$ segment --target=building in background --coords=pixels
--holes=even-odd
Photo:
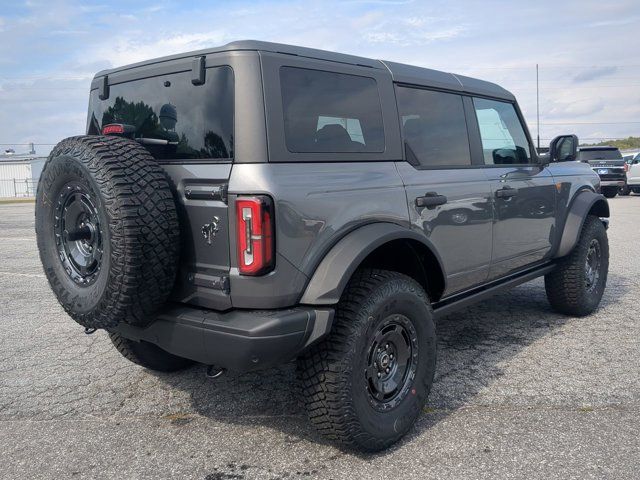
[[[0,198],[7,197],[34,197],[38,180],[42,171],[46,157],[37,156],[32,146],[29,153],[16,153],[11,149],[0,152]]]

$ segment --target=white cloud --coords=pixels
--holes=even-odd
[[[640,6],[636,0],[618,0],[614,2],[538,0],[534,5],[506,4],[498,0],[448,2],[444,0],[425,2],[385,1],[355,1],[299,2],[292,0],[254,2],[238,1],[231,6],[216,2],[134,4],[125,8],[105,4],[89,6],[78,5],[76,0],[54,0],[36,5],[26,16],[15,18],[0,17],[0,104],[12,111],[0,119],[3,140],[28,139],[52,142],[84,130],[89,77],[99,70],[171,54],[221,45],[233,40],[250,38],[300,45],[401,62],[460,73],[496,82],[515,93],[528,120],[535,119],[535,63],[541,64],[541,117],[547,122],[637,121],[640,116],[640,96],[637,85],[640,72],[640,55],[629,29],[617,28],[615,24],[640,18]],[[542,125],[542,137],[575,130],[581,136],[624,136],[631,133],[640,134],[639,125],[623,124],[615,125]],[[6,77],[30,78],[22,86],[6,83]],[[47,128],[47,121],[66,117],[70,119]],[[54,84],[58,90],[45,90]],[[617,88],[600,88],[611,84]]]
[[[227,34],[222,31],[216,31],[200,33],[169,35],[164,38],[146,39],[142,32],[136,31],[116,39],[110,39],[108,43],[100,44],[89,49],[88,54],[91,58],[102,59],[111,67],[115,67],[163,56],[212,47],[218,46],[228,41]],[[83,56],[88,53],[84,51]]]

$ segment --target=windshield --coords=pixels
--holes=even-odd
[[[578,161],[603,160],[618,160],[622,159],[622,155],[618,149],[599,149],[587,150],[581,149],[578,153]]]

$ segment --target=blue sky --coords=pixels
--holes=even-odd
[[[639,0],[601,1],[451,1],[351,0],[315,2],[275,1],[139,1],[79,2],[60,0],[19,2],[0,0],[0,144],[54,144],[64,137],[84,132],[90,77],[99,70],[168,54],[220,45],[237,39],[256,39],[301,45],[414,64],[464,74],[500,83],[517,95],[534,137],[536,133],[535,64],[540,63],[541,109],[541,135],[544,144],[556,134],[576,132],[584,141],[640,135],[640,8]],[[38,153],[49,153],[50,145],[37,146]],[[23,146],[15,145],[16,152],[27,149]]]

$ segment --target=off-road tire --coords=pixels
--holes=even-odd
[[[606,230],[601,220],[597,216],[589,215],[585,220],[578,242],[570,254],[560,260],[557,268],[545,276],[545,288],[548,299],[552,307],[557,311],[564,314],[574,316],[585,316],[595,311],[598,307],[606,286],[609,260],[609,250]],[[600,257],[599,276],[597,282],[592,290],[587,289],[587,279],[586,266],[589,249],[594,239],[600,244]]]
[[[180,235],[175,202],[164,171],[147,151],[136,142],[118,137],[94,136],[78,136],[63,140],[52,151],[45,165],[38,185],[35,210],[37,242],[41,261],[47,278],[55,295],[65,310],[75,321],[88,328],[113,328],[120,322],[143,327],[149,323],[166,300],[173,287],[178,266]],[[88,279],[70,267],[70,260],[61,261],[60,237],[67,237],[67,245],[74,245],[66,231],[60,233],[59,216],[67,211],[61,199],[73,197],[68,191],[78,190],[92,202],[95,231],[99,231],[100,246],[89,250],[101,252],[100,262]]]
[[[618,193],[618,187],[603,187],[601,190],[603,195],[607,198],[614,198]]]
[[[331,333],[298,359],[298,375],[302,389],[302,398],[312,424],[321,435],[346,447],[368,451],[377,451],[388,447],[400,439],[412,426],[424,407],[432,384],[436,362],[436,334],[429,300],[422,287],[408,276],[395,272],[371,269],[364,269],[354,273],[338,305]],[[390,410],[382,412],[372,406],[363,370],[366,366],[372,336],[387,319],[398,315],[408,318],[415,329],[415,344],[417,348],[417,367],[409,381],[406,395],[397,397],[397,404]]]
[[[191,366],[194,362],[190,360],[169,353],[155,345],[144,341],[137,342],[123,337],[116,333],[110,333],[110,340],[121,355],[130,361],[151,370],[165,372],[174,372]]]

